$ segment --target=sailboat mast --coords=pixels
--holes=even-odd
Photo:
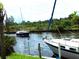
[[[50,20],[49,20],[48,31],[50,28],[53,17],[56,4],[57,0],[55,0],[54,3],[53,9]],[[60,43],[58,43],[59,47],[58,47],[59,59],[61,59],[61,50]],[[61,34],[59,30],[58,30],[60,34]]]
[[[52,13],[51,17],[51,21],[53,18],[54,12],[57,0],[55,0]]]
[[[21,18],[23,22],[23,18],[21,8],[20,9],[21,17]]]
[[[56,4],[57,0],[54,1],[53,9],[50,20],[49,20],[48,31],[50,28],[53,17]]]

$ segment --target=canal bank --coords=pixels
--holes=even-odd
[[[42,30],[38,31],[40,30],[37,30],[33,31],[29,31],[29,33],[39,33],[48,32],[52,32],[57,33],[59,31],[57,30]],[[79,30],[60,30],[61,33],[68,32],[79,32]],[[17,32],[15,31],[13,32],[3,32],[6,34],[15,34]]]
[[[7,59],[40,59],[38,56],[34,57],[34,56],[21,54],[15,53],[14,53],[9,56],[7,56]]]

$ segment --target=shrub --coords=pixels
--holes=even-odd
[[[3,41],[4,45],[4,48],[6,52],[5,51],[6,56],[12,54],[10,53],[14,52],[13,46],[15,45],[16,41],[14,37],[4,36],[4,43]],[[0,55],[1,53],[1,47],[0,49]]]

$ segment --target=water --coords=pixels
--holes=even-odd
[[[11,34],[13,35],[10,34],[9,36],[14,36],[16,39],[16,45],[14,47],[15,52],[18,53],[27,54],[34,55],[38,55],[39,54],[38,51],[38,43],[40,43],[41,44],[41,48],[42,56],[46,56],[51,57],[53,54],[49,47],[47,47],[49,46],[45,44],[43,40],[44,37],[47,36],[51,39],[51,38],[54,39],[52,38],[56,39],[61,38],[59,33],[49,33],[43,32],[45,33],[30,33],[30,38],[24,38],[18,37],[14,34],[15,35]],[[67,38],[65,37],[70,38],[79,38],[79,33],[77,32],[69,33],[71,32],[68,33],[67,31],[66,33],[62,33],[62,38]],[[28,39],[29,39],[29,40],[28,41]],[[57,56],[57,58],[58,58],[58,57]]]
[[[36,55],[40,54],[38,52],[38,44],[39,42],[41,46],[41,50],[42,56],[49,56],[47,57],[53,56],[53,54],[49,47],[44,43],[43,38],[45,35],[46,37],[46,33],[39,34],[33,33],[31,33],[30,36],[30,38],[23,38],[14,36],[16,37],[16,42],[17,42],[15,46],[14,47],[15,52],[25,54]],[[50,33],[49,35],[50,39],[52,37]]]

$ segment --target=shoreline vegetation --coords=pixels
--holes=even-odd
[[[29,31],[29,33],[37,33],[48,32],[53,32],[58,33],[58,31],[56,30],[43,30],[41,31]],[[61,33],[68,32],[79,32],[79,30],[60,30]],[[17,32],[5,32],[3,33],[10,34],[15,34]]]
[[[25,22],[24,20],[20,23],[18,23],[14,22],[14,20],[13,16],[9,17],[8,16],[8,20],[6,20],[6,24],[4,32],[15,32],[21,30],[25,30],[31,32],[48,32],[46,31],[51,32],[57,32],[59,29],[61,32],[66,31],[79,31],[79,16],[75,10],[74,12],[69,15],[68,17],[57,19],[52,19],[51,23],[50,30],[48,30],[48,26],[49,20],[41,21],[35,22],[31,22],[29,21]]]

